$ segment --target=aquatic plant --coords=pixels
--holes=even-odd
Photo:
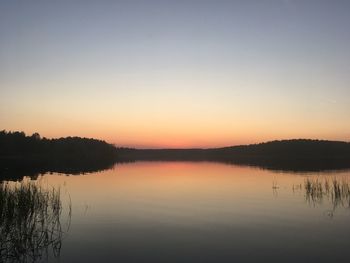
[[[31,181],[12,184],[4,182],[0,184],[0,262],[33,262],[48,254],[48,249],[52,247],[52,251],[55,256],[59,255],[62,243],[63,231],[61,225],[62,204],[60,196],[60,189],[50,188],[43,188],[40,183]],[[71,212],[71,205],[69,205],[68,220],[70,220]]]
[[[305,195],[306,200],[315,204],[323,202],[324,198],[326,198],[331,201],[334,209],[340,205],[350,207],[350,184],[348,179],[344,178],[340,179],[335,177],[331,179],[327,178],[320,179],[322,178],[307,178],[304,183]]]

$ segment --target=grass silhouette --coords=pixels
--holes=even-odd
[[[11,184],[4,182],[0,184],[0,262],[33,262],[48,254],[48,249],[51,248],[55,256],[59,255],[64,232],[62,228],[60,219],[63,207],[61,202],[60,189],[53,188],[49,189],[43,188],[38,182],[28,181],[23,181],[16,184]],[[71,205],[69,205],[68,219],[70,223],[71,209]]]
[[[329,200],[333,206],[332,214],[338,206],[350,207],[350,184],[349,179],[343,178],[340,179],[335,177],[333,178],[307,178],[304,183],[305,195],[306,200],[310,203],[317,204],[322,203],[325,198]]]

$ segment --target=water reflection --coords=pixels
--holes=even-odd
[[[40,183],[26,180],[19,183],[0,183],[0,262],[33,262],[49,256],[50,252],[56,257],[59,256],[62,244],[63,235],[68,229],[71,216],[71,205],[68,206],[69,210],[66,216],[66,230],[62,226],[62,214],[63,208],[61,198],[60,190],[53,188],[44,188]]]
[[[38,178],[39,175],[50,173],[60,173],[68,175],[78,175],[97,172],[113,168],[115,164],[114,161],[108,160],[102,160],[90,161],[82,160],[66,161],[58,160],[54,162],[41,163],[43,162],[37,163],[31,161],[13,162],[0,163],[0,181],[9,180],[14,181],[21,180],[25,177],[29,177],[34,180]]]
[[[344,205],[337,206],[337,215],[331,220],[322,216],[328,204],[322,201],[314,205],[305,205],[306,190],[304,181],[328,177],[349,178],[349,171],[305,174],[301,173],[277,172],[244,166],[229,165],[210,162],[136,162],[127,164],[118,164],[113,169],[77,176],[63,176],[57,173],[41,175],[37,178],[42,184],[53,186],[57,189],[64,186],[71,196],[74,214],[71,219],[71,226],[60,251],[60,258],[56,260],[51,257],[49,262],[234,262],[256,262],[262,259],[271,262],[326,262],[343,261],[347,259],[348,236],[350,235],[349,220],[349,209]],[[61,202],[67,202],[68,196],[61,196]]]
[[[58,160],[47,162],[36,162],[32,160],[14,160],[0,161],[0,181],[9,180],[15,181],[17,180],[21,180],[25,177],[29,177],[35,179],[40,175],[48,173],[60,173],[70,175],[79,175],[89,173],[93,173],[111,169],[116,166],[118,167],[126,164],[141,163],[146,161],[129,160],[119,161],[116,162],[109,159],[104,160],[102,159],[85,161],[87,160],[70,160]],[[308,172],[332,173],[345,171],[350,169],[350,163],[346,161],[334,160],[330,161],[294,160],[267,159],[251,160],[230,161],[211,159],[201,159],[189,160],[175,159],[170,161],[164,160],[160,162],[161,158],[151,159],[145,162],[153,162],[154,164],[174,162],[175,163],[198,163],[196,164],[206,163],[230,165],[234,167],[239,166],[249,168],[267,170],[282,173],[286,172],[288,173],[292,172],[298,174]]]

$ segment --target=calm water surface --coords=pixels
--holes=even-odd
[[[38,178],[41,183],[61,188],[64,204],[70,197],[72,204],[72,215],[70,227],[64,238],[59,258],[49,257],[50,262],[218,262],[348,262],[350,256],[348,250],[350,243],[350,210],[347,205],[340,205],[334,209],[331,199],[325,198],[317,202],[307,201],[302,187],[306,178],[327,177],[350,178],[350,172],[301,174],[295,173],[276,172],[254,168],[205,162],[140,162],[136,163],[116,165],[114,169],[78,176],[68,176],[56,174],[46,174]]]

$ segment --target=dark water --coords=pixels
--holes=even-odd
[[[60,262],[300,262],[348,262],[350,257],[348,250],[350,243],[350,210],[346,201],[335,204],[331,196],[325,196],[316,200],[309,200],[304,190],[304,183],[306,179],[340,178],[346,181],[350,176],[350,172],[295,173],[277,172],[248,167],[205,162],[138,162],[134,163],[117,165],[113,169],[77,176],[67,176],[59,174],[46,174],[35,178],[43,185],[61,188],[62,205],[72,201],[72,214],[70,227],[63,239],[59,257],[49,256],[41,261]]]

